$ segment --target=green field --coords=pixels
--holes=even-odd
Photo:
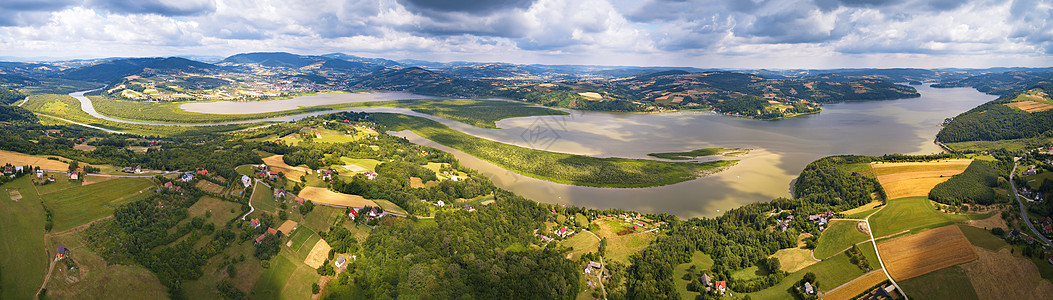
[[[736,280],[742,281],[746,281],[763,277],[771,273],[766,270],[762,269],[755,265],[750,267],[735,271],[731,273],[731,277]]]
[[[979,299],[967,275],[960,266],[954,266],[929,273],[921,276],[898,282],[911,299],[946,299],[950,300],[967,299]]]
[[[495,121],[507,118],[516,117],[554,115],[565,115],[565,112],[511,101],[494,101],[459,99],[431,99],[358,102],[298,108],[276,112],[245,114],[211,114],[188,112],[179,108],[184,102],[152,102],[121,100],[103,96],[91,96],[93,104],[98,112],[104,115],[122,119],[145,121],[180,123],[210,123],[214,122],[250,120],[312,112],[365,107],[383,107],[406,108],[418,112],[428,114],[485,128],[496,128]]]
[[[848,248],[855,244],[869,239],[869,235],[863,233],[856,229],[856,221],[834,221],[829,224],[830,227],[823,231],[814,250],[814,256],[818,259],[824,259]]]
[[[1048,172],[1043,172],[1038,174],[1024,177],[1023,178],[1028,184],[1031,189],[1036,190],[1042,185],[1044,181],[1053,181],[1053,172],[1046,171]]]
[[[263,184],[256,183],[252,194],[250,200],[255,209],[273,213],[277,213],[278,205],[277,201],[275,201],[272,190]]]
[[[815,274],[821,291],[826,291],[845,283],[864,274],[861,270],[850,262],[847,254],[841,254],[829,259],[815,264],[787,276],[775,286],[753,293],[749,293],[752,299],[792,299],[792,297],[788,292],[792,285],[801,280],[807,272],[811,272]]]
[[[344,157],[339,158],[343,163],[348,164],[354,164],[367,169],[371,170],[375,170],[376,166],[382,162],[374,159],[359,159]]]
[[[209,126],[175,126],[143,125],[109,121],[92,117],[80,109],[80,102],[74,98],[67,95],[38,94],[30,96],[24,107],[29,110],[39,114],[61,118],[75,122],[135,134],[147,136],[169,136],[192,135],[207,133],[224,132],[253,127],[265,124],[261,123],[231,125]],[[45,116],[40,119],[50,119]]]
[[[379,199],[372,200],[379,205],[384,211],[393,213],[404,214],[404,215],[409,213],[397,205],[387,200]]]
[[[700,293],[694,292],[687,291],[688,280],[683,280],[682,277],[688,273],[688,269],[692,266],[695,266],[695,275],[701,271],[710,269],[713,265],[714,262],[710,256],[700,251],[695,251],[692,256],[690,261],[686,263],[678,265],[674,268],[673,275],[673,279],[676,283],[677,289],[682,299],[692,299]]]
[[[1001,149],[1005,149],[1009,151],[1023,151],[1036,148],[1044,145],[1050,142],[1051,138],[1045,138],[1035,137],[1037,138],[1014,139],[1010,140],[988,141],[975,141],[959,142],[945,143],[946,146],[956,151],[971,152],[988,151]]]
[[[858,245],[859,249],[867,260],[869,266],[871,270],[877,270],[881,269],[881,265],[877,258],[876,250],[873,243],[868,242]]]
[[[979,219],[990,217],[990,213],[982,215],[977,214],[959,215],[948,214],[937,211],[926,197],[910,197],[890,200],[887,206],[869,219],[874,237],[878,238],[908,230],[913,232],[940,227],[972,219]]]
[[[211,211],[211,217],[205,218],[210,222],[217,225],[223,225],[228,221],[241,215],[242,211],[241,209],[242,204],[226,201],[209,196],[204,196],[187,210],[191,218],[200,216],[201,217],[206,217],[207,212]],[[233,208],[234,212],[230,212]]]
[[[578,233],[560,242],[561,246],[572,248],[572,249],[568,254],[571,260],[575,260],[583,254],[597,251],[600,241],[592,235],[584,232],[582,233]]]
[[[648,156],[664,159],[675,160],[690,160],[699,157],[717,155],[731,155],[734,153],[743,153],[747,150],[722,148],[705,148],[684,152],[653,153],[649,153]]]
[[[139,178],[118,178],[88,185],[75,187],[42,196],[45,202],[54,214],[54,224],[53,231],[60,232],[113,214],[114,209],[121,204],[132,202],[145,197],[153,192],[154,185],[149,179]]]
[[[386,125],[391,130],[411,130],[422,137],[459,150],[502,167],[527,176],[559,183],[599,187],[643,187],[667,185],[697,178],[705,171],[713,172],[736,161],[719,161],[698,163],[690,162],[671,162],[640,159],[612,158],[601,158],[537,150],[506,144],[476,137],[459,132],[437,122],[423,118],[392,114],[372,114],[378,123]]]
[[[0,276],[0,299],[33,299],[36,292],[42,284],[42,280],[47,270],[49,261],[54,254],[54,249],[45,249],[44,232],[45,214],[39,198],[34,191],[32,184],[28,176],[0,186],[0,235],[0,269],[3,276]],[[8,189],[13,189],[21,192],[22,198],[17,202],[10,200]]]
[[[273,257],[270,261],[270,267],[265,270],[257,282],[253,292],[253,298],[258,299],[276,299],[280,298],[282,290],[292,274],[297,268],[296,264],[284,255],[279,254]]]
[[[984,229],[966,225],[960,225],[958,226],[972,245],[990,250],[996,252],[1008,245],[1006,241],[987,230]]]

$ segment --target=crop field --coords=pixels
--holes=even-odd
[[[628,263],[628,257],[649,245],[656,237],[653,233],[647,232],[639,232],[622,235],[617,233],[630,225],[623,221],[614,219],[605,219],[594,222],[600,228],[594,232],[599,237],[608,239],[607,252],[607,259],[624,263]]]
[[[149,179],[135,178],[118,178],[113,180],[85,186],[75,187],[45,195],[42,197],[54,214],[54,224],[53,231],[60,232],[113,214],[114,209],[118,206],[149,195],[154,187],[153,183]]]
[[[878,180],[884,188],[889,199],[894,199],[906,197],[927,196],[930,190],[938,184],[950,179],[950,177],[963,172],[973,160],[970,159],[955,159],[942,161],[926,162],[882,163],[872,163],[871,165]]]
[[[906,280],[948,267],[976,260],[977,255],[969,241],[957,226],[947,226],[916,234],[898,238],[878,244],[878,250],[889,273],[895,280]]]
[[[53,254],[45,250],[44,231],[45,218],[43,208],[40,203],[40,199],[33,190],[33,185],[26,177],[4,184],[3,189],[17,189],[24,198],[16,202],[9,199],[9,193],[0,193],[0,241],[0,268],[3,272],[0,282],[0,298],[7,299],[32,299],[40,286],[47,269],[49,260]]]
[[[955,266],[946,268],[917,277],[896,282],[901,286],[911,299],[932,299],[959,300],[980,299],[977,294],[968,276],[961,266]],[[1015,299],[1009,298],[996,297],[984,299]]]
[[[326,188],[312,187],[308,186],[303,188],[299,195],[301,197],[314,202],[317,203],[332,205],[344,207],[351,207],[378,206],[375,202],[358,195],[353,195],[334,192]]]
[[[1025,111],[1029,113],[1039,112],[1048,110],[1053,109],[1053,104],[1041,102],[1031,101],[1022,101],[1020,102],[1015,102],[1004,104],[1007,106],[1011,107]]]
[[[320,239],[312,248],[312,249],[305,259],[303,263],[312,268],[316,269],[321,266],[328,257],[328,253],[331,248],[329,244],[324,240]]]
[[[300,167],[295,167],[287,165],[283,160],[283,155],[276,155],[263,158],[264,163],[270,168],[275,171],[284,173],[287,179],[295,181],[299,181],[301,176],[305,175],[310,171],[308,168]]]
[[[68,169],[68,164],[63,162],[49,159],[45,157],[27,155],[22,153],[0,150],[0,165],[9,163],[15,166],[30,166],[39,167],[45,170],[59,170],[64,171]]]
[[[887,206],[869,219],[875,238],[880,238],[905,231],[916,231],[939,227],[973,219],[984,219],[989,217],[993,214],[967,214],[963,215],[953,214],[947,214],[936,210],[928,198],[922,197],[913,197],[889,200]]]
[[[826,300],[849,300],[858,295],[870,290],[887,279],[883,271],[879,270],[875,270],[855,279],[851,282],[843,285],[839,287],[835,290],[824,295],[822,298]]]
[[[440,123],[423,118],[391,114],[372,114],[378,123],[387,125],[392,130],[410,130],[419,135],[435,142],[464,152],[502,167],[527,176],[559,183],[599,187],[643,187],[667,185],[697,178],[707,171],[713,172],[736,162],[726,160],[700,163],[688,162],[672,162],[641,159],[611,158],[602,158],[538,150],[511,145],[472,136],[452,129]]]
[[[859,231],[857,228],[857,221],[834,221],[829,224],[829,228],[823,231],[819,238],[818,243],[814,251],[816,259],[824,259],[848,248],[855,244],[869,239],[869,235]]]
[[[802,234],[798,236],[798,247],[792,248],[781,249],[777,251],[769,257],[773,257],[779,259],[780,263],[780,269],[787,272],[795,272],[819,262],[812,258],[812,250],[805,248],[804,238],[811,236],[807,234]]]
[[[373,159],[357,159],[345,157],[341,157],[340,160],[345,163],[351,165],[355,165],[368,170],[375,170],[376,166],[383,162]]]
[[[1049,264],[1045,259],[1037,261],[1022,257],[1017,254],[1012,254],[1009,249],[1002,249],[996,252],[977,247],[975,249],[978,257],[976,261],[961,265],[967,278],[971,283],[980,299],[1048,299],[1049,295],[1053,294],[1053,283],[1042,277],[1039,269],[1036,264]]]

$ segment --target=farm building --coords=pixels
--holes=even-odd
[[[251,179],[249,176],[245,175],[244,174],[241,178],[242,183],[245,188],[249,187],[251,184]]]
[[[348,216],[351,220],[355,220],[355,219],[359,213],[358,210],[358,209],[351,208],[350,210],[349,208]]]
[[[255,239],[255,243],[258,244],[262,242],[265,238],[266,235],[264,234],[262,234]]]
[[[196,174],[201,176],[205,176],[209,174],[209,171],[207,170],[200,170],[196,172]]]
[[[272,228],[268,228],[267,231],[267,233],[273,235],[277,235],[278,231],[276,229]]]
[[[375,180],[378,175],[376,172],[372,171],[368,171],[363,174],[370,180]]]
[[[57,261],[58,260],[64,259],[68,252],[68,249],[62,246],[59,246],[57,250],[56,257]]]
[[[815,290],[813,286],[812,286],[810,282],[805,282],[804,285],[804,292],[808,295],[813,295],[815,294]]]
[[[304,198],[300,197],[295,197],[294,201],[298,203],[299,204],[304,204],[305,200]]]
[[[250,224],[256,228],[257,228],[262,225],[261,224],[260,220],[258,218],[254,218],[250,220]]]
[[[700,282],[707,290],[713,286],[712,278],[708,276],[708,274],[703,273],[700,278]]]
[[[345,265],[346,265],[347,260],[346,260],[345,256],[341,255],[336,259],[334,263],[337,268],[341,268]]]
[[[726,281],[716,281],[715,288],[718,291],[722,294],[727,290]]]

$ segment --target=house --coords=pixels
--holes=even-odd
[[[375,218],[381,216],[383,213],[380,209],[376,207],[372,207],[370,211],[368,212],[368,216],[371,217]]]
[[[699,279],[700,279],[700,281],[707,290],[713,286],[712,278],[708,276],[708,274],[703,273]]]
[[[38,178],[42,178],[44,174],[43,170],[38,170],[40,169],[36,170],[36,177]]]
[[[68,250],[68,249],[62,246],[59,246],[56,255],[56,259],[59,260],[64,259],[67,254]]]
[[[195,173],[200,176],[205,176],[209,174],[209,171],[207,170],[200,170]]]
[[[278,188],[280,189],[275,189],[273,194],[276,199],[284,197],[286,195],[286,191],[284,189]]]
[[[459,176],[455,175],[451,175],[449,178],[449,180],[454,181],[460,181],[461,178]]]
[[[359,213],[357,209],[351,208],[353,209],[349,209],[348,216],[351,220],[355,220],[355,219]]]
[[[173,184],[171,181],[166,182],[163,186],[165,188],[169,189],[173,188],[174,185]]]
[[[556,231],[556,235],[562,237],[566,237],[569,233],[568,228],[564,226],[565,227],[563,227]]]
[[[1043,226],[1044,231],[1049,232],[1053,232],[1053,226],[1047,224]]]
[[[439,207],[444,207],[445,205],[444,201],[442,200],[438,200],[436,204]]]
[[[370,180],[375,180],[378,175],[377,173],[371,170],[364,173],[364,175]]]
[[[541,238],[543,242],[547,243],[553,241],[553,238],[545,235],[540,235],[540,239]]]
[[[277,180],[278,176],[278,173],[279,172],[271,170],[273,171],[269,171],[268,175],[269,179],[273,181],[273,180]]]
[[[15,172],[18,173],[24,173],[24,167],[22,166],[15,166],[14,169]]]
[[[69,174],[69,179],[74,180],[79,180],[79,173],[77,172],[73,172]]]
[[[463,208],[466,210],[470,212],[473,212],[477,209],[474,209],[471,205],[465,204]]]
[[[321,180],[325,181],[329,181],[332,180],[333,176],[333,170],[323,170],[323,172],[320,176]]]
[[[258,244],[262,242],[265,238],[266,235],[264,234],[262,234],[255,239],[255,243]]]
[[[181,176],[181,180],[184,182],[188,182],[193,180],[194,178],[194,177],[193,173],[185,173]]]
[[[334,263],[337,268],[342,268],[347,262],[346,258],[342,255],[336,259]]]
[[[13,168],[10,166],[5,166],[4,169],[4,173],[7,174],[12,174],[13,172]]]
[[[727,290],[726,281],[716,281],[715,288],[718,291],[722,294]]]
[[[295,197],[294,200],[296,202],[299,204],[304,204],[305,200],[304,198],[300,197]]]
[[[262,225],[261,224],[260,220],[258,218],[254,218],[250,220],[250,224],[255,228],[257,228]]]
[[[600,262],[590,261],[584,268],[584,273],[587,274],[599,274],[600,271],[603,270],[603,266]]]
[[[245,175],[244,174],[241,178],[241,180],[243,184],[244,187],[247,188],[251,185],[251,179],[249,176]]]
[[[267,231],[267,233],[273,235],[275,235],[279,232],[276,229],[272,228],[268,228]]]
[[[804,285],[804,290],[807,295],[813,295],[815,294],[815,290],[813,286],[812,286],[810,282],[805,282]]]

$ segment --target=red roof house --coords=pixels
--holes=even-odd
[[[305,199],[301,197],[297,197],[294,199],[297,203],[302,204],[305,202]]]
[[[255,239],[255,243],[258,244],[262,242],[265,238],[265,234],[262,234]]]
[[[261,224],[260,220],[257,218],[255,218],[250,220],[250,224],[254,226],[255,227],[259,227]]]
[[[274,235],[275,235],[279,232],[276,229],[272,228],[268,228],[267,231],[267,233]]]
[[[202,176],[210,174],[208,170],[200,170],[196,172],[198,175],[202,175]]]

